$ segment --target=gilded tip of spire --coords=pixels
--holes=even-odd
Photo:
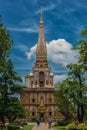
[[[40,0],[40,22],[42,22],[43,21],[42,16],[42,0]]]

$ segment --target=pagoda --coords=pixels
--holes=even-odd
[[[26,75],[25,77],[25,81],[26,87],[24,91],[26,92],[22,95],[21,94],[21,99],[22,105],[23,105],[25,109],[27,114],[27,118],[33,119],[34,118],[40,117],[40,119],[44,120],[45,118],[51,116],[53,119],[57,117],[57,108],[55,104],[54,95],[54,91],[55,93],[53,78],[54,76],[52,72],[51,73],[51,68],[48,63],[47,54],[47,48],[44,33],[44,25],[42,15],[42,6],[41,4],[40,17],[40,22],[39,33],[37,45],[36,50],[36,60],[32,68],[32,73]]]

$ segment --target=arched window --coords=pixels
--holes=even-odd
[[[32,116],[35,116],[35,112],[32,112]]]
[[[44,80],[44,72],[41,71],[39,74],[39,80]]]
[[[35,103],[35,96],[33,96],[32,99],[32,103]]]
[[[45,78],[44,74],[45,73],[41,71],[39,74],[39,85],[40,87],[44,87]]]
[[[35,99],[32,99],[33,104],[35,101]]]
[[[35,116],[36,115],[36,111],[34,107],[32,110],[32,116]]]
[[[52,112],[51,107],[48,112],[50,117],[51,115],[52,117]]]
[[[50,117],[52,114],[52,112],[49,112]]]

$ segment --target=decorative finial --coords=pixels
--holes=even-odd
[[[40,0],[40,21],[42,22],[43,21],[42,18],[42,0]]]

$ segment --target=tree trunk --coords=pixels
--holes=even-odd
[[[82,103],[78,105],[78,120],[81,124],[83,122],[84,114],[84,107],[83,103]],[[79,97],[81,101],[83,97],[83,93],[81,89],[82,89],[82,80],[80,75],[78,76],[79,78],[79,82],[80,88]]]
[[[4,114],[2,113],[0,113],[0,120],[4,125],[5,121]]]
[[[83,105],[79,106],[78,104],[78,108],[77,113],[79,123],[82,123],[83,121],[84,114]]]
[[[69,120],[69,109],[67,105],[65,116],[65,121]]]

